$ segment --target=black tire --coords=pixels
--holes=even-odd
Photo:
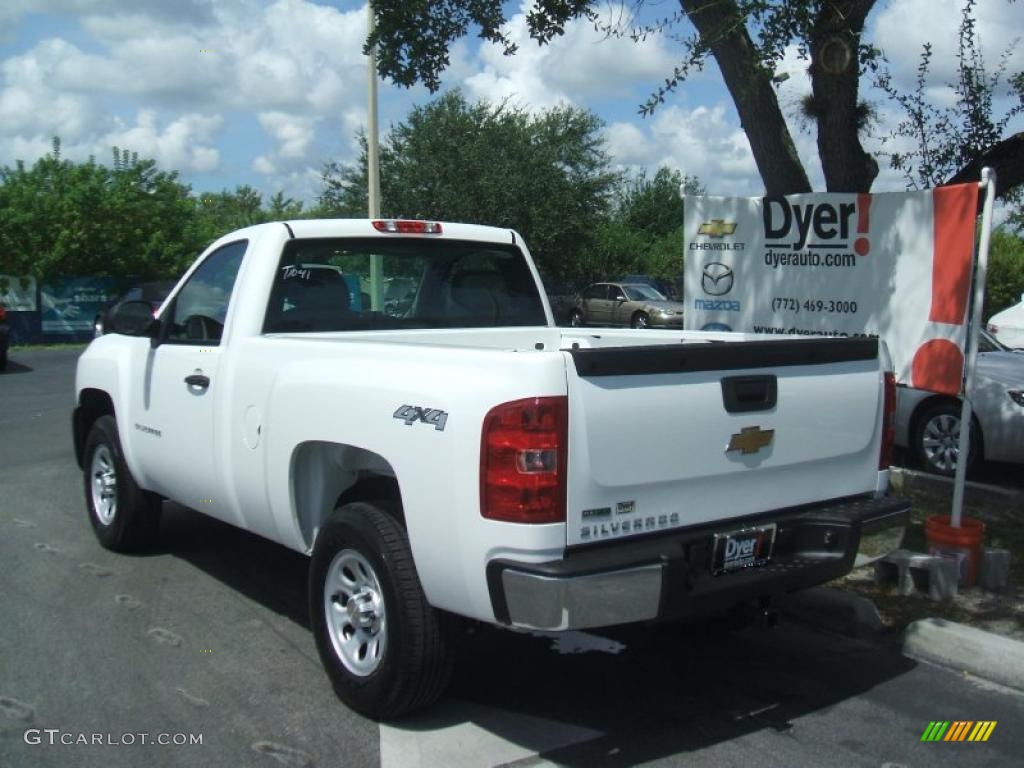
[[[6,370],[8,358],[8,349],[4,349],[0,351],[0,371]]]
[[[569,323],[571,327],[581,327],[585,325],[584,317],[581,311],[577,309],[572,311],[569,318]]]
[[[428,604],[416,572],[406,533],[394,518],[375,505],[364,502],[355,502],[338,507],[323,524],[313,549],[309,581],[310,619],[320,658],[339,698],[355,711],[374,719],[393,718],[433,703],[443,694],[452,674],[449,619]],[[373,607],[362,614],[354,608],[362,602]]]
[[[650,328],[650,323],[649,316],[644,312],[638,312],[633,315],[631,322],[631,327],[637,329]]]
[[[948,476],[954,476],[958,457],[957,441],[959,434],[961,410],[960,404],[952,402],[941,402],[929,406],[918,415],[914,422],[911,444],[918,465],[927,471],[937,474]],[[976,423],[972,420],[972,427],[967,467],[969,473],[979,458],[982,438]]]
[[[104,415],[97,419],[90,431],[84,447],[83,476],[87,510],[94,531],[101,545],[110,550],[122,552],[138,551],[152,545],[158,534],[162,500],[158,496],[140,488],[132,476],[124,460],[114,416]]]

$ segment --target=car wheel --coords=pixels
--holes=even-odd
[[[577,310],[573,310],[570,316],[570,325],[573,327],[581,327],[585,325],[584,317],[581,311]]]
[[[649,316],[643,312],[638,312],[632,317],[631,326],[638,329],[648,328],[650,324]]]
[[[98,315],[94,319],[93,328],[94,338],[98,338],[104,334],[104,324],[102,316]]]
[[[0,350],[0,371],[5,371],[7,366],[8,356],[8,349]]]
[[[341,506],[328,517],[317,536],[310,567],[309,592],[311,622],[320,658],[339,698],[351,708],[373,719],[391,718],[431,704],[444,692],[451,675],[452,663],[446,618],[427,603],[414,564],[406,533],[392,516],[373,504],[358,502]]]
[[[97,419],[89,433],[84,450],[84,485],[88,514],[95,533],[101,545],[108,549],[124,552],[142,550],[155,541],[159,527],[161,504],[160,497],[140,488],[132,477],[123,457],[114,416],[105,415]]]
[[[959,403],[946,402],[933,405],[926,409],[915,422],[912,445],[919,465],[928,471],[948,476],[955,475],[958,458],[958,448],[960,432],[960,418],[961,412]],[[976,424],[972,424],[972,428],[967,466],[968,471],[973,467],[979,454],[981,436]]]

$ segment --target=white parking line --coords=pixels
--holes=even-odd
[[[487,768],[525,760],[531,768],[554,765],[545,761],[528,759],[553,750],[601,737],[603,733],[554,721],[455,700],[444,700],[424,714],[403,720],[401,725],[380,724],[380,746],[381,768]]]

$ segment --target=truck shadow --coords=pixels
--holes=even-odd
[[[308,630],[310,626],[307,607],[307,578],[308,560],[305,556],[258,536],[173,503],[165,502],[163,509],[158,548],[154,553],[169,554],[185,560],[232,589],[248,597]]]
[[[633,626],[579,633],[576,638],[524,635],[486,627],[478,628],[472,653],[463,653],[449,695],[483,706],[481,726],[501,736],[504,720],[486,714],[491,707],[568,726],[565,745],[551,749],[541,741],[533,745],[544,760],[564,766],[628,766],[700,750],[763,730],[789,735],[797,719],[851,699],[915,667],[915,663],[877,645],[828,634],[794,623],[772,630],[750,628],[730,633],[707,633],[696,627]],[[589,739],[573,736],[581,728],[596,734]]]
[[[854,698],[914,668],[916,664],[881,644],[849,639],[790,621],[771,631],[753,627],[731,632],[707,632],[699,626],[662,627],[642,625],[561,634],[516,632],[460,620],[456,633],[457,668],[446,696],[435,707],[382,725],[409,748],[446,751],[470,749],[459,740],[469,733],[564,766],[628,766],[702,750],[764,730],[792,736],[796,720]],[[302,555],[177,505],[165,504],[160,552],[184,559],[232,589],[309,630],[306,589],[307,559]]]

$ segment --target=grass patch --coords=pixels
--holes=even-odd
[[[989,592],[976,587],[962,588],[953,600],[946,602],[931,601],[923,591],[901,596],[893,584],[879,585],[875,583],[873,566],[862,568],[834,582],[831,586],[854,592],[869,599],[875,604],[884,625],[898,633],[911,622],[926,618],[938,618],[965,624],[1024,641],[1024,589],[1017,585],[1024,585],[1024,510],[992,510],[966,506],[963,514],[983,521],[986,526],[984,545],[1007,549],[1011,552],[1009,586],[1001,592]],[[911,518],[902,548],[918,552],[927,552],[924,529],[926,519],[933,515],[950,513],[951,503],[948,498],[919,492],[906,493],[912,500]]]

